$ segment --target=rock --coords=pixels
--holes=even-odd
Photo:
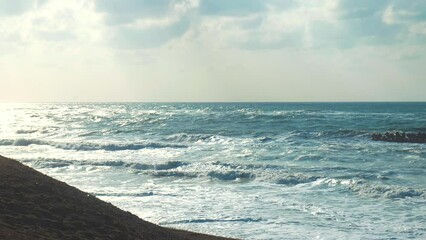
[[[424,132],[411,133],[401,132],[387,132],[383,133],[373,133],[370,138],[374,141],[399,142],[416,143],[426,143],[426,133]]]

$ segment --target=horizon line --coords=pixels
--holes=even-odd
[[[186,104],[207,104],[212,103],[210,104],[220,103],[224,104],[251,103],[267,104],[280,103],[426,103],[426,100],[420,101],[416,100],[416,101],[407,100],[399,101],[364,101],[359,101],[33,101],[29,102],[21,101],[23,102],[15,101],[17,102],[9,101],[0,101],[0,104],[66,104],[66,103],[70,104],[74,103],[75,104],[103,104],[107,103],[114,104],[124,104],[129,103],[127,104],[142,103],[150,103],[155,104],[159,103],[168,104],[173,104],[177,103]]]

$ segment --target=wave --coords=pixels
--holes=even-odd
[[[78,135],[80,137],[93,136],[100,133],[96,132],[98,131],[87,131]]]
[[[200,176],[198,174],[193,172],[179,171],[149,171],[148,174],[154,177],[166,177],[185,178],[196,178]]]
[[[154,177],[165,177],[186,178],[202,178],[207,177],[212,180],[229,181],[247,181],[254,180],[256,176],[255,174],[249,172],[235,171],[198,171],[191,168],[183,170],[173,169],[169,170],[149,171],[141,172],[139,171],[138,173],[148,174]]]
[[[31,134],[37,132],[38,132],[38,130],[32,129],[19,129],[21,130],[18,130],[17,129],[16,134]]]
[[[4,139],[0,140],[0,146],[28,146],[32,144],[39,145],[47,145],[49,144],[45,141],[34,139],[25,139],[19,138],[21,139]]]
[[[307,176],[288,173],[285,166],[266,164],[247,164],[229,163],[217,161],[205,162],[195,162],[171,161],[152,163],[128,162],[119,160],[111,161],[96,161],[84,160],[78,161],[54,159],[39,159],[37,160],[25,160],[23,162],[32,163],[42,168],[61,168],[73,165],[78,166],[89,166],[108,167],[123,168],[134,173],[149,175],[155,177],[199,178],[208,178],[213,180],[228,181],[248,181],[255,180],[272,182],[285,185],[294,185],[302,183],[312,182],[320,178],[319,176]]]
[[[260,218],[236,218],[234,219],[194,219],[182,220],[166,222],[161,222],[160,225],[177,224],[197,223],[204,223],[223,222],[259,222],[264,220]]]
[[[319,155],[309,154],[307,155],[300,155],[296,157],[295,158],[296,161],[319,161],[323,159],[324,159],[324,157]]]
[[[335,185],[339,184],[348,187],[348,189],[360,195],[365,196],[376,198],[395,199],[401,199],[406,198],[417,197],[426,198],[426,189],[395,185],[387,185],[375,183],[369,183],[364,180],[356,180],[352,179],[348,180],[324,179],[326,180],[320,180],[324,183],[331,185]]]
[[[191,163],[186,162],[176,161],[168,161],[170,162],[155,164],[151,164],[135,163],[130,165],[132,168],[142,170],[166,170],[175,169],[180,167],[189,165]]]
[[[258,140],[258,141],[262,143],[266,143],[269,142],[274,141],[274,139],[270,137],[260,137],[256,139]]]
[[[177,134],[171,135],[165,138],[165,141],[168,141],[182,143],[227,143],[232,141],[232,138],[220,135],[208,134],[195,134],[179,133],[181,134]]]
[[[134,193],[100,193],[92,192],[91,194],[98,197],[141,197],[154,196],[154,194],[151,190],[150,192]]]
[[[37,160],[25,160],[22,162],[32,163],[43,168],[59,168],[68,167],[72,165],[83,166],[115,167],[120,168],[125,168],[135,173],[146,174],[155,177],[168,177],[189,178],[206,177],[223,181],[248,180],[252,180],[256,178],[255,170],[264,168],[264,166],[230,164],[217,162],[197,163],[184,162],[180,161],[170,161],[150,164],[146,163],[140,163],[120,161],[77,161],[53,159],[39,159]]]
[[[2,139],[0,142],[0,146],[18,146],[41,145],[46,145],[65,150],[88,151],[102,150],[109,151],[137,150],[146,149],[171,148],[187,148],[187,145],[177,144],[171,144],[154,142],[142,143],[126,143],[128,144],[120,143],[114,143],[104,144],[85,142],[87,143],[79,143],[75,142],[63,143],[50,141],[46,141],[35,139],[14,139],[16,140],[8,139]]]
[[[35,164],[36,165],[40,167],[47,168],[59,168],[68,167],[72,165],[73,164],[72,161],[48,161],[50,162],[42,161],[36,161]]]
[[[370,136],[371,132],[356,130],[346,129],[338,129],[340,130],[332,131],[325,131],[319,134],[319,136],[330,137],[344,137],[342,138],[351,137]]]
[[[314,182],[321,178],[322,177],[316,176],[308,176],[300,174],[296,175],[290,175],[286,176],[283,178],[279,178],[276,182],[277,184],[290,185],[294,185],[312,182]]]
[[[368,196],[376,198],[388,198],[392,199],[412,197],[426,197],[426,189],[417,189],[405,186],[391,185],[368,184],[363,181],[350,181],[349,184],[349,189],[362,195]]]
[[[320,110],[308,110],[310,109],[302,110],[283,110],[267,111],[259,109],[248,108],[244,108],[236,111],[235,113],[239,115],[244,115],[253,118],[257,118],[280,119],[297,117],[309,115],[309,116],[316,115],[318,116],[323,115]]]
[[[160,178],[202,178],[221,181],[237,181],[241,182],[254,181],[268,182],[285,186],[293,186],[301,184],[309,184],[308,187],[327,186],[331,187],[340,186],[360,195],[376,198],[398,199],[415,197],[426,198],[426,189],[395,185],[387,185],[364,179],[353,176],[346,175],[341,178],[328,178],[319,174],[313,175],[288,172],[284,166],[274,165],[265,165],[228,163],[216,161],[212,162],[196,162],[172,161],[153,163],[143,163],[120,161],[77,161],[53,159],[39,159],[37,160],[23,160],[42,168],[66,168],[70,166],[94,166],[120,168],[133,173],[142,174]]]
[[[77,162],[81,165],[87,165],[100,166],[104,166],[119,167],[126,166],[130,164],[123,161],[79,161]]]
[[[161,163],[155,163],[151,164],[139,163],[120,161],[88,161],[84,160],[80,161],[65,160],[57,159],[37,159],[36,161],[32,160],[23,160],[23,162],[30,163],[32,162],[41,167],[51,168],[60,167],[64,167],[72,165],[85,166],[93,166],[116,167],[124,167],[133,169],[138,170],[169,170],[178,168],[184,166],[191,164],[187,162],[176,161],[172,161]]]
[[[214,137],[216,135],[206,134],[190,134],[183,133],[179,134],[175,134],[167,137],[166,140],[177,142],[190,142],[205,141],[210,139]]]
[[[241,180],[245,179],[248,180],[253,179],[257,176],[255,174],[247,172],[233,171],[225,171],[221,172],[217,171],[210,171],[212,172],[208,172],[207,176],[217,179],[225,181],[236,180]]]
[[[169,148],[184,148],[188,147],[184,145],[173,144],[155,143],[133,144],[134,143],[126,144],[107,144],[87,143],[64,143],[60,144],[53,144],[53,146],[66,150],[88,151],[99,150],[112,151],[135,150],[148,149]]]
[[[369,137],[371,134],[371,132],[357,130],[345,129],[339,129],[339,130],[317,131],[294,131],[290,132],[290,137],[294,138],[309,139],[320,139],[327,138],[325,139],[342,138],[346,138],[365,137]]]

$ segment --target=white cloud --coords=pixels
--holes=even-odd
[[[418,23],[411,25],[409,29],[410,33],[417,35],[426,35],[426,22],[422,22]]]
[[[143,16],[121,26],[122,27],[133,29],[137,29],[141,30],[149,28],[161,28],[168,27],[177,23],[190,11],[195,8],[197,8],[199,4],[199,0],[184,0],[186,1],[177,2],[171,5],[169,13],[165,16],[155,17],[145,17]]]
[[[24,46],[43,47],[49,47],[43,44],[44,41],[49,41],[53,44],[71,44],[76,43],[76,45],[84,43],[85,45],[90,44],[97,44],[104,40],[104,35],[101,15],[93,11],[93,2],[88,0],[80,0],[78,1],[52,1],[48,2],[41,7],[34,10],[30,10],[21,15],[5,18],[0,23],[0,32],[3,37],[3,41],[6,41],[7,36],[14,36],[21,40],[14,43],[16,47]],[[72,40],[72,42],[65,43],[61,43],[62,40]]]
[[[382,22],[388,25],[403,24],[409,24],[416,20],[412,19],[420,14],[419,13],[411,10],[399,9],[395,9],[394,5],[390,4],[392,5],[388,5],[382,15]]]
[[[133,22],[125,24],[119,27],[123,27],[133,29],[137,29],[141,30],[149,28],[158,28],[167,27],[177,23],[180,19],[180,16],[170,16],[172,17],[159,18],[161,19],[156,18],[146,19],[148,18],[138,19],[137,19]]]
[[[43,5],[46,1],[44,0],[0,0],[0,17],[7,17],[19,15],[24,13],[28,11],[36,9]]]
[[[392,25],[395,23],[395,16],[393,8],[394,8],[393,5],[389,5],[384,12],[382,16],[382,20],[385,24]]]
[[[177,12],[181,14],[185,13],[194,8],[195,8],[199,7],[200,3],[200,0],[183,0],[185,1],[178,2],[174,4],[173,5],[173,9]]]
[[[258,12],[253,11],[247,14],[231,16],[225,15],[211,15],[199,16],[199,21],[197,25],[198,40],[203,39],[206,44],[212,44],[218,47],[240,47],[248,49],[253,49],[274,48],[302,46],[309,47],[315,45],[317,36],[310,29],[318,23],[326,24],[331,28],[337,27],[338,23],[338,15],[336,14],[339,6],[337,0],[328,0],[326,1],[295,1],[291,7],[286,6],[282,7],[274,2],[265,1],[267,7]]]

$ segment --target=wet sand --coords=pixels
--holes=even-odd
[[[220,237],[161,227],[143,220],[128,212],[122,210],[89,194],[56,180],[22,164],[17,161],[0,156],[0,239],[177,239],[194,239],[209,240],[230,239]]]

